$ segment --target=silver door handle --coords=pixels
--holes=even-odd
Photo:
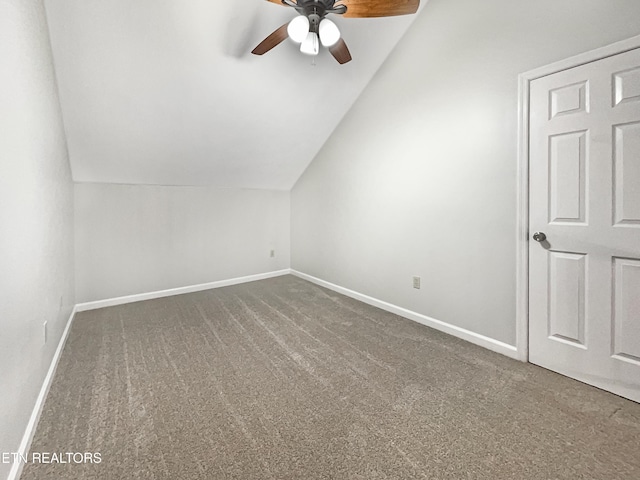
[[[546,240],[546,234],[542,232],[535,232],[533,235],[533,239],[538,242],[542,242]]]

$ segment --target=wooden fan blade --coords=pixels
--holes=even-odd
[[[352,60],[351,55],[344,40],[341,38],[336,44],[329,48],[330,52],[333,56],[340,64],[344,64]]]
[[[267,37],[257,46],[253,49],[251,53],[258,55],[262,55],[270,50],[279,44],[283,41],[288,37],[287,28],[288,22],[280,27]]]
[[[340,4],[347,6],[347,11],[343,16],[349,18],[357,18],[382,17],[412,14],[416,12],[420,4],[420,0],[337,0],[336,7]]]
[[[272,3],[279,4],[279,5],[288,6],[284,4],[283,4],[281,0],[266,0]]]

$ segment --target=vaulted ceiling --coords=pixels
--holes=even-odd
[[[66,134],[74,181],[84,182],[290,189],[413,21],[416,15],[375,19],[350,19],[333,16],[353,56],[353,61],[340,66],[324,48],[315,60],[300,53],[297,45],[288,40],[261,57],[250,54],[251,49],[275,29],[295,17],[295,10],[262,0],[46,0],[46,6]]]

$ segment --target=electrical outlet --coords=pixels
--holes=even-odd
[[[43,325],[44,343],[45,345],[47,342],[47,322],[45,321]]]
[[[271,258],[275,257],[275,250],[271,249],[273,250],[270,250],[270,257],[273,257]]]
[[[413,288],[418,289],[422,288],[421,287],[421,278],[418,276],[414,276],[413,279]]]

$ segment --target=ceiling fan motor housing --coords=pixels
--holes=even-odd
[[[312,15],[318,15],[319,19],[324,18],[329,13],[334,13],[341,14],[346,11],[346,7],[339,5],[336,9],[334,6],[337,0],[298,0],[296,4],[293,4],[288,1],[283,1],[284,4],[292,6],[302,15],[309,17]]]

